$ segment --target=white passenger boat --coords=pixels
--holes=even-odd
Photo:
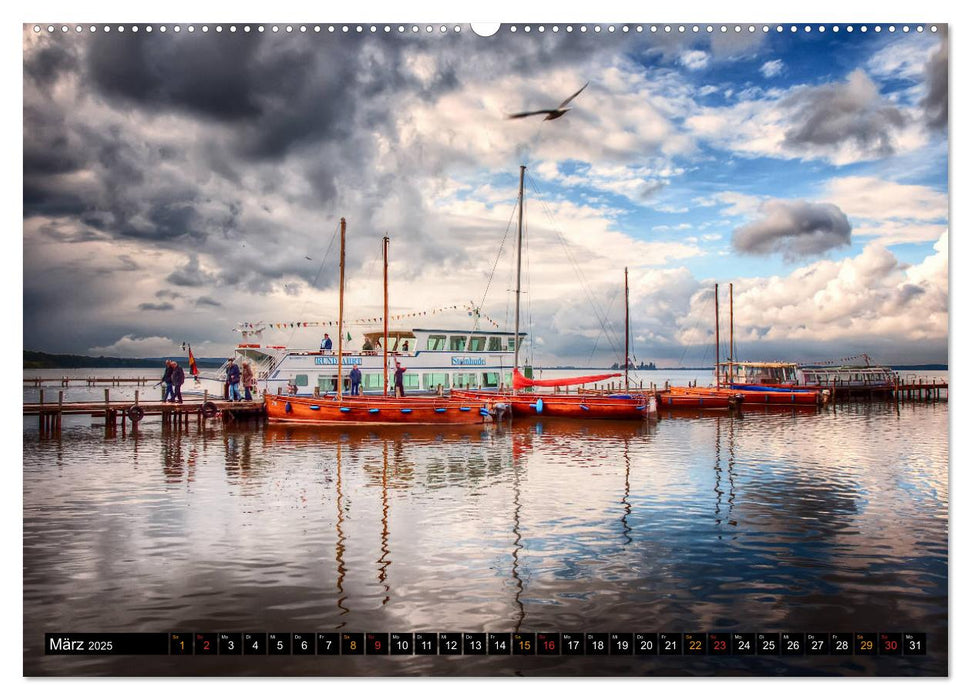
[[[388,334],[388,375],[391,385],[398,362],[404,369],[404,393],[444,393],[454,388],[500,390],[512,387],[515,347],[513,332],[480,331],[414,328],[390,330]],[[249,361],[256,374],[260,390],[270,394],[323,395],[337,391],[339,357],[335,351],[290,348],[278,345],[240,343],[235,350],[236,365]],[[348,351],[346,342],[342,358],[343,394],[350,394],[349,370],[356,365],[362,373],[361,388],[365,394],[384,394],[384,351],[381,345],[383,331],[364,332],[360,349]],[[216,372],[216,376],[225,376],[225,366]],[[526,333],[519,333],[521,345]]]

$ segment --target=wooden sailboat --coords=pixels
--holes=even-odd
[[[502,414],[502,408],[496,409],[496,397],[447,397],[431,396],[397,397],[388,396],[388,350],[387,268],[388,238],[384,237],[384,395],[380,397],[361,395],[348,396],[343,393],[343,368],[345,360],[343,352],[343,311],[346,220],[340,219],[340,276],[337,365],[338,377],[336,393],[332,396],[304,397],[266,394],[265,402],[268,419],[275,422],[314,424],[421,424],[425,425],[448,424],[473,424],[493,421],[493,416]]]
[[[649,413],[653,406],[650,397],[628,393],[611,395],[583,394],[520,393],[520,389],[526,388],[580,385],[619,376],[619,373],[595,375],[565,379],[538,380],[526,378],[519,372],[521,272],[525,166],[520,166],[517,250],[517,266],[515,296],[515,347],[512,392],[495,392],[464,390],[452,390],[451,396],[468,400],[494,400],[508,407],[513,417],[520,417],[541,415],[555,417],[590,419],[641,420]],[[625,350],[625,387],[628,387],[626,365],[629,352]],[[625,334],[625,338],[629,344],[629,334]]]

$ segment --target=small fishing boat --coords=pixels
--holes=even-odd
[[[687,409],[722,410],[736,408],[742,404],[744,396],[731,389],[722,389],[706,387],[671,387],[666,390],[658,392],[657,397],[658,406],[667,409]]]
[[[816,405],[826,402],[830,392],[816,388],[798,386],[795,372],[797,365],[793,363],[775,362],[736,362],[734,356],[733,285],[729,284],[730,316],[730,326],[729,359],[725,362],[719,362],[718,284],[715,288],[715,363],[716,389],[727,388],[743,398],[742,408],[758,405]]]
[[[492,421],[496,418],[502,419],[504,412],[500,406],[498,411],[496,405],[501,402],[484,400],[473,397],[464,398],[427,396],[405,397],[304,397],[267,394],[265,400],[268,419],[277,422],[312,424],[401,424],[424,425],[451,424],[479,424]]]

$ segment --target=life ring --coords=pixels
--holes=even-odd
[[[218,406],[212,401],[208,401],[203,404],[202,409],[202,413],[204,417],[208,419],[213,418],[217,416],[219,412]]]
[[[126,413],[128,417],[132,423],[137,423],[144,418],[145,412],[143,408],[137,405],[132,405],[127,409]]]

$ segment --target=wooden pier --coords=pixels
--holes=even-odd
[[[23,383],[38,388],[45,386],[57,386],[68,387],[72,385],[81,385],[91,387],[102,385],[117,386],[129,385],[142,386],[151,386],[159,383],[158,378],[138,377],[48,377],[24,377]]]
[[[63,415],[88,415],[92,417],[103,417],[106,435],[114,434],[120,426],[123,436],[129,429],[136,431],[141,420],[149,416],[160,416],[164,427],[188,428],[193,417],[200,428],[205,420],[218,418],[224,421],[253,420],[262,420],[265,414],[263,400],[233,402],[218,398],[210,398],[207,391],[201,400],[187,401],[183,403],[167,403],[159,400],[141,401],[137,389],[134,400],[112,401],[106,387],[103,401],[79,402],[63,402],[63,390],[57,391],[57,402],[45,402],[45,392],[41,389],[38,403],[23,404],[23,415],[38,415],[38,428],[42,434],[60,433]]]

